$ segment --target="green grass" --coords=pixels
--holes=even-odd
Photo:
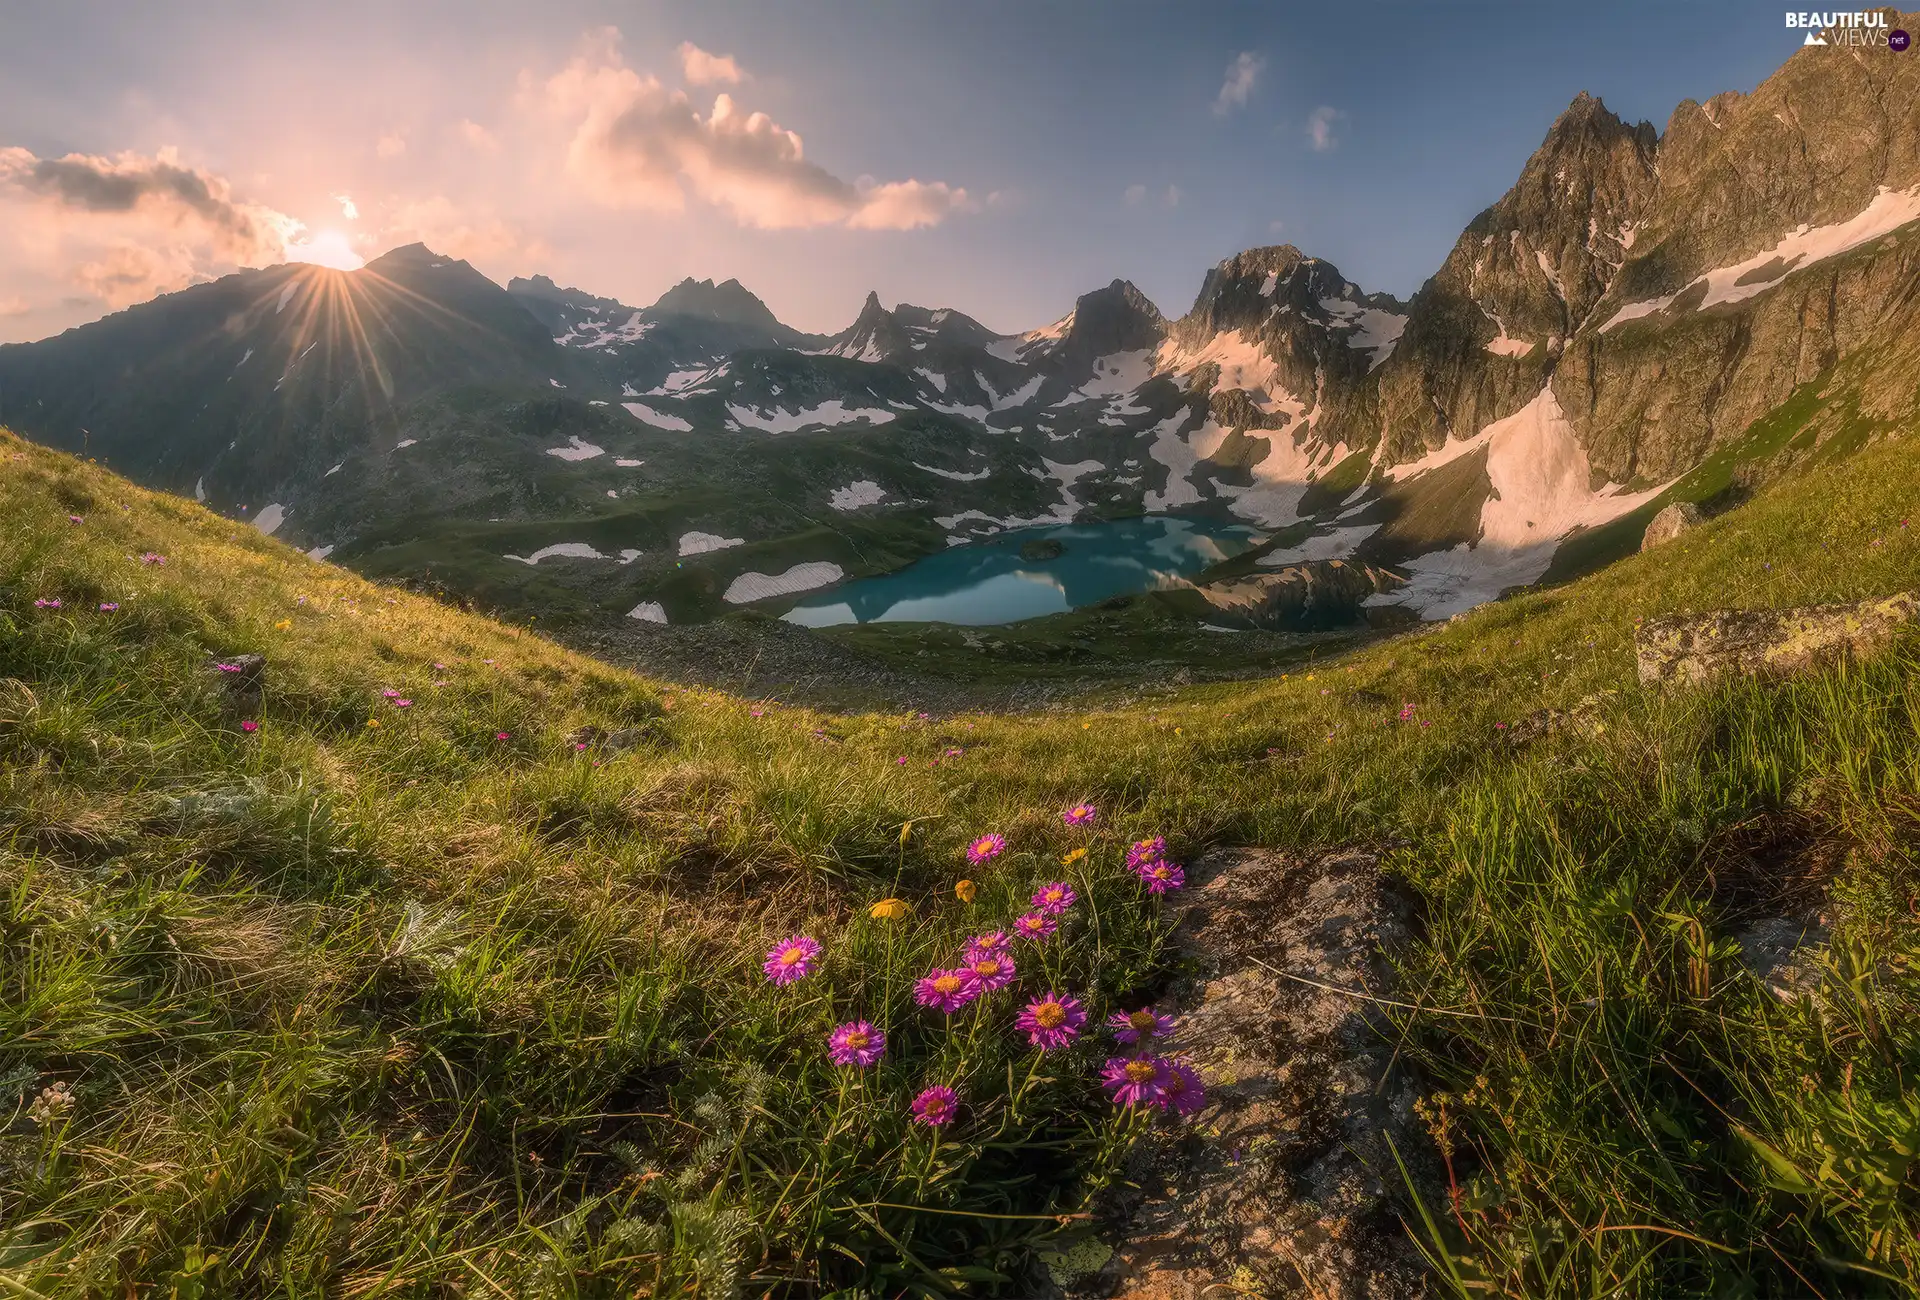
[[[1059,873],[1089,899],[1022,986],[1081,990],[1099,1014],[1150,995],[1167,973],[1160,915],[1119,866],[1127,839],[1162,832],[1182,858],[1215,844],[1381,843],[1420,907],[1425,934],[1403,969],[1402,1060],[1421,1069],[1458,1191],[1428,1205],[1443,1276],[1521,1295],[1908,1295],[1916,1288],[1913,1071],[1920,1068],[1914,846],[1920,842],[1920,644],[1798,681],[1656,698],[1633,687],[1633,621],[1673,610],[1853,599],[1919,586],[1920,465],[1902,441],[1811,466],[1658,552],[1268,681],[1197,686],[1151,704],[1021,716],[831,718],[647,682],[516,631],[357,578],[68,458],[0,437],[0,1107],[0,1277],[19,1295],[1032,1295],[1032,1247],[1077,1231],[1133,1135],[1094,1087],[1098,1043],[1039,1058],[1007,1032],[1008,1004],[948,1026],[909,1005],[909,981]],[[1804,1007],[1775,1002],[1737,964],[1731,937],[1812,863],[1829,872],[1839,925],[1824,992]],[[222,709],[207,658],[258,651],[270,662],[254,734]],[[883,1023],[893,1041],[884,1065],[855,1078],[824,1064],[824,1033],[855,1014]],[[823,973],[781,993],[757,974],[767,943],[802,928],[829,944]],[[962,1087],[967,1111],[937,1142],[904,1122],[905,1101],[935,1079]],[[1514,748],[1495,725],[1595,697],[1597,723]],[[1064,870],[1060,808],[1086,797],[1104,809],[1088,858]],[[1006,833],[1010,852],[969,873],[960,848],[983,829]],[[580,728],[631,729],[632,748],[574,747]],[[1413,722],[1350,702],[1357,689],[1413,706]],[[865,914],[888,894],[914,906],[900,923]],[[970,907],[952,894],[963,872],[981,885]]]

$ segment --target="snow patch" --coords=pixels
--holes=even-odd
[[[881,504],[888,494],[882,486],[871,480],[858,480],[842,488],[836,489],[830,495],[829,506],[838,511],[851,511],[865,506]]]
[[[691,531],[681,536],[678,543],[678,554],[683,557],[739,546],[745,543],[745,538],[728,538],[713,534],[697,531]]]
[[[651,622],[664,625],[669,622],[662,603],[656,602],[642,602],[629,611],[627,617],[638,620]]]
[[[399,441],[395,446],[395,450],[403,449],[416,444],[418,440],[409,438]]]
[[[680,432],[690,431],[692,427],[690,422],[680,417],[660,412],[648,405],[637,401],[622,402],[623,408],[636,418],[649,425],[669,431]]]
[[[834,426],[859,421],[866,421],[877,425],[890,422],[897,418],[895,412],[885,407],[846,407],[840,399],[831,399],[813,408],[797,411],[778,409],[764,412],[741,406],[728,405],[727,409],[734,420],[740,425],[776,435],[793,432],[806,427],[824,425]]]
[[[566,446],[547,449],[547,454],[572,462],[588,460],[606,454],[603,448],[585,441],[576,435],[570,435]]]
[[[1704,283],[1705,291],[1698,308],[1743,301],[1771,289],[1792,272],[1855,249],[1920,218],[1920,185],[1900,192],[1883,186],[1866,208],[1848,220],[1819,227],[1799,226],[1771,247],[1738,263],[1714,269],[1696,278],[1678,293],[1625,305],[1600,327],[1603,333],[1620,324],[1666,309],[1675,299]]]
[[[614,462],[616,466],[624,468],[635,468],[644,465],[644,460],[628,458],[616,458]]]
[[[317,561],[324,561],[335,549],[335,544],[328,544],[310,549],[305,552],[308,557]]]
[[[301,286],[298,277],[290,277],[288,282],[281,291],[275,310],[277,315],[283,311],[288,302]]]
[[[545,559],[554,558],[605,559],[612,558],[603,554],[589,543],[559,543],[539,549],[529,556],[507,554],[502,558],[532,566]]]
[[[280,527],[289,512],[280,503],[274,503],[261,509],[253,520],[253,525],[264,534],[270,536]]]
[[[992,465],[978,471],[964,472],[929,466],[916,462],[911,462],[915,468],[934,475],[960,482],[978,481],[992,475]]]
[[[1532,341],[1507,337],[1503,332],[1485,345],[1485,350],[1492,354],[1510,357],[1522,357],[1531,352],[1535,345]]]
[[[798,564],[780,574],[770,575],[754,572],[744,573],[735,578],[723,595],[723,600],[732,604],[742,604],[775,596],[811,590],[840,581],[845,576],[841,566],[831,562],[818,561]]]
[[[204,483],[204,476],[197,480],[194,492],[194,497],[197,502],[204,502],[207,498]]]

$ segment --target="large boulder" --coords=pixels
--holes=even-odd
[[[1643,535],[1641,551],[1645,552],[1672,540],[1685,531],[1703,522],[1705,516],[1697,505],[1691,502],[1675,502],[1667,506],[1654,515]]]
[[[1803,607],[1780,610],[1727,610],[1698,615],[1669,616],[1646,621],[1635,634],[1639,682],[1644,686],[1673,684],[1700,685],[1725,677],[1743,675],[1783,675],[1864,656],[1885,645],[1900,628],[1920,618],[1920,595],[1910,592],[1851,604]]]
[[[1411,940],[1409,909],[1381,877],[1377,855],[1357,849],[1297,857],[1257,849],[1219,852],[1192,864],[1191,888],[1174,897],[1175,939],[1190,959],[1190,972],[1159,1004],[1180,1018],[1163,1051],[1188,1054],[1204,1078],[1209,1104],[1188,1126],[1161,1125],[1134,1150],[1126,1186],[1108,1207],[1127,1226],[1117,1249],[1050,1264],[1055,1276],[1085,1268],[1072,1294],[1101,1294],[1121,1300],[1174,1300],[1233,1295],[1310,1295],[1329,1300],[1409,1300],[1427,1293],[1425,1268],[1402,1223],[1414,1215],[1395,1161],[1395,1147],[1430,1204],[1445,1202],[1436,1161],[1414,1113],[1419,1084],[1396,1057],[1393,1035],[1376,999],[1393,999],[1392,962]]]

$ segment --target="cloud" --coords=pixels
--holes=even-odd
[[[655,77],[634,72],[619,56],[619,32],[608,28],[591,38],[588,49],[537,89],[535,98],[571,128],[565,164],[569,173],[593,197],[609,205],[675,212],[683,210],[688,195],[726,211],[741,225],[769,230],[839,224],[858,229],[910,229],[939,223],[954,212],[975,210],[965,190],[939,181],[848,182],[807,159],[801,136],[761,112],[744,111],[728,93],[720,93],[704,116],[683,91],[666,89]]]
[[[689,42],[683,42],[678,48],[684,79],[690,85],[729,84],[738,85],[745,76],[733,57],[714,55]]]
[[[1282,234],[1285,228],[1284,222],[1279,220],[1274,220],[1269,222],[1267,229],[1269,235],[1276,237]]]
[[[479,152],[490,154],[497,153],[500,147],[497,139],[491,131],[470,119],[463,118],[456,129],[462,140],[469,146]]]
[[[247,266],[277,263],[306,231],[300,222],[267,206],[237,199],[225,178],[187,164],[170,148],[150,156],[125,152],[110,158],[79,154],[44,159],[21,147],[0,148],[0,226],[9,237],[0,243],[0,281],[11,291],[24,290],[31,313],[56,304],[71,312],[76,289],[94,306],[121,307]]]
[[[420,241],[438,252],[460,260],[513,260],[525,265],[550,256],[552,248],[520,226],[468,205],[459,205],[443,194],[401,204],[388,215],[380,228],[380,240],[386,248]]]
[[[1130,206],[1137,206],[1144,201],[1147,190],[1145,185],[1136,183],[1128,186],[1124,193],[1124,202]]]
[[[288,239],[299,231],[301,223],[266,206],[235,201],[225,179],[182,164],[174,150],[164,148],[153,158],[127,152],[111,159],[75,153],[59,158],[40,158],[22,147],[0,148],[0,189],[39,199],[74,214],[122,215],[137,214],[174,227],[199,228],[219,254],[240,262],[277,261]]]
[[[1241,51],[1228,65],[1224,79],[1213,106],[1215,116],[1225,116],[1237,109],[1245,107],[1266,65],[1265,57],[1250,51]]]
[[[0,318],[11,318],[23,316],[32,310],[31,304],[23,297],[15,295],[0,298]]]
[[[406,152],[407,146],[405,139],[395,131],[381,134],[376,143],[376,154],[379,158],[386,159],[400,156]]]
[[[359,216],[359,211],[357,206],[350,196],[343,193],[337,193],[329,196],[340,205],[344,218],[348,220],[357,220]]]
[[[1170,184],[1160,199],[1166,208],[1173,208],[1179,205],[1182,195],[1177,185]]]
[[[1337,147],[1339,141],[1336,132],[1338,125],[1346,120],[1347,113],[1330,106],[1323,105],[1316,108],[1309,114],[1305,129],[1311,148],[1317,152],[1327,152]]]

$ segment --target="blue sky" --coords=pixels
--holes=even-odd
[[[539,5],[66,4],[10,13],[0,53],[0,250],[0,340],[39,336],[192,279],[286,255],[354,258],[414,236],[469,258],[496,279],[535,272],[642,304],[685,275],[741,279],[793,325],[825,331],[844,327],[870,287],[885,300],[957,307],[1006,332],[1048,322],[1088,288],[1129,277],[1171,315],[1186,310],[1208,265],[1247,246],[1286,241],[1333,262],[1361,286],[1408,295],[1435,269],[1468,219],[1503,193],[1558,112],[1583,88],[1625,117],[1663,124],[1678,100],[1752,88],[1798,46],[1777,8],[1751,3],[1620,4],[1044,3],[799,0],[778,4],[545,2]],[[132,204],[48,180],[44,163],[75,153]],[[1222,97],[1237,61],[1243,93]]]

